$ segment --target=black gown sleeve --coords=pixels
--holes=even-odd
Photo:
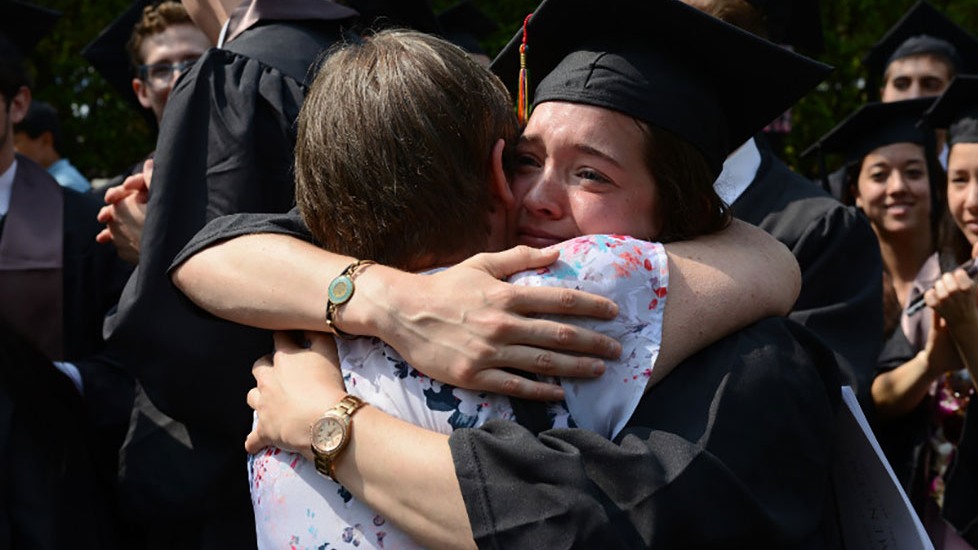
[[[882,332],[882,268],[877,240],[868,222],[856,210],[839,205],[825,213],[807,227],[792,249],[802,270],[802,291],[789,317],[817,334],[832,349],[839,353],[846,383],[853,386],[865,407],[881,346]]]
[[[211,317],[188,301],[170,282],[167,271],[176,254],[212,218],[238,212],[285,212],[293,205],[292,150],[295,141],[294,125],[304,94],[304,84],[256,60],[228,50],[209,50],[179,82],[170,97],[161,127],[142,241],[140,262],[123,291],[117,311],[105,321],[111,355],[133,373],[157,407],[172,418],[234,438],[246,436],[252,415],[242,397],[251,386],[250,365],[271,349],[271,333],[241,326]]]
[[[819,538],[826,501],[839,392],[839,377],[834,355],[804,328],[784,319],[767,319],[726,338],[685,361],[642,399],[627,428],[612,442],[582,429],[549,430],[537,436],[513,423],[491,422],[481,429],[456,430],[449,439],[456,470],[478,547],[482,548],[597,548],[798,547]]]
[[[297,208],[293,208],[288,212],[283,214],[275,213],[271,214],[249,213],[223,216],[211,221],[199,232],[192,239],[177,255],[170,268],[170,272],[195,254],[220,242],[245,235],[264,233],[272,233],[292,236],[314,244],[313,237],[301,218]]]

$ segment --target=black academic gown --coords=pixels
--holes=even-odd
[[[844,206],[808,180],[792,171],[765,148],[761,147],[762,163],[753,182],[731,207],[734,217],[760,227],[786,245],[796,257],[802,273],[802,285],[799,297],[788,317],[808,328],[839,354],[845,383],[853,386],[862,403],[866,403],[881,346],[882,322],[882,265],[877,240],[867,220],[853,207]]]
[[[62,223],[51,223],[45,212],[31,210],[27,215],[29,223],[38,223],[29,237],[56,240],[61,256],[56,307],[45,310],[58,313],[49,326],[60,326],[59,345],[46,349],[46,359],[33,347],[39,345],[35,325],[25,327],[23,309],[11,320],[4,312],[15,301],[46,303],[52,296],[38,296],[51,292],[43,270],[26,270],[28,284],[37,275],[37,288],[17,286],[24,295],[0,302],[0,317],[8,317],[9,325],[0,326],[0,450],[4,481],[0,482],[0,493],[8,492],[0,528],[0,547],[23,548],[112,548],[114,535],[109,527],[118,449],[125,431],[130,384],[128,375],[95,359],[103,349],[102,324],[105,314],[116,302],[131,268],[118,257],[113,246],[94,242],[102,226],[95,220],[101,204],[89,195],[60,187],[44,169],[18,154],[10,206],[0,239],[5,253],[15,258],[18,247],[31,245],[7,240],[16,239],[20,233],[5,223],[17,215],[14,209],[32,204],[23,200],[25,189],[41,190],[56,202]],[[72,362],[80,371],[85,392],[83,397],[66,377],[49,362],[54,359]],[[41,236],[45,230],[59,233]]]
[[[70,548],[99,550],[115,548],[115,538],[110,525],[106,502],[96,497],[102,492],[96,481],[89,424],[82,397],[69,379],[55,368],[50,361],[27,340],[0,320],[0,548],[51,550]]]
[[[252,419],[244,398],[252,383],[250,368],[256,359],[271,350],[271,335],[267,332],[221,321],[200,311],[172,286],[166,272],[174,256],[209,219],[232,212],[283,212],[293,205],[292,167],[296,120],[319,53],[344,36],[337,21],[310,19],[299,21],[261,21],[238,36],[223,49],[210,49],[178,83],[172,92],[161,125],[138,268],[128,282],[115,315],[106,320],[110,352],[138,378],[137,404],[123,456],[123,497],[135,521],[144,521],[148,532],[181,537],[173,543],[197,547],[254,547],[254,527],[242,444]],[[171,423],[165,414],[184,425]]]
[[[456,430],[449,439],[456,470],[475,537],[480,548],[830,548],[838,544],[831,527],[828,484],[840,382],[833,354],[805,329],[787,319],[771,318],[753,325],[706,348],[684,362],[645,395],[625,430],[613,442],[585,430],[546,430],[538,436],[516,424],[494,421],[479,429]]]

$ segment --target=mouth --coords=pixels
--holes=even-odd
[[[903,202],[897,203],[890,204],[885,207],[888,212],[892,214],[899,215],[908,213],[915,205],[914,203]]]
[[[566,238],[528,227],[523,226],[517,229],[517,243],[523,245],[530,246],[536,248],[542,248],[563,242]]]

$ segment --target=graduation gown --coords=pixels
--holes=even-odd
[[[868,394],[881,346],[882,324],[882,264],[877,240],[867,220],[853,207],[844,206],[808,180],[792,171],[765,147],[761,147],[762,162],[753,182],[731,207],[735,217],[759,227],[786,245],[798,260],[802,276],[801,291],[789,317],[812,331],[839,355],[846,385],[852,385],[864,406],[868,401]]]
[[[721,340],[683,362],[666,378],[647,392],[625,430],[612,442],[585,430],[547,430],[538,436],[514,423],[490,422],[480,429],[455,430],[450,439],[452,455],[476,541],[480,548],[722,548],[833,547],[837,542],[822,520],[831,516],[827,491],[840,383],[833,354],[804,328],[783,318],[769,318]]]
[[[26,339],[0,320],[0,548],[62,549],[71,548],[99,550],[115,548],[114,539],[104,501],[94,497],[99,493],[94,469],[88,420],[82,397],[69,379]]]
[[[60,186],[46,171],[25,157],[17,154],[17,167],[11,193],[11,204],[0,233],[0,280],[4,286],[0,303],[0,315],[54,360],[77,361],[98,351],[103,347],[102,326],[104,316],[117,301],[131,268],[118,257],[112,244],[96,244],[95,238],[102,226],[95,220],[101,204],[93,197]],[[43,200],[45,205],[35,206],[33,200]],[[49,216],[56,216],[60,223],[51,223]]]
[[[208,220],[231,212],[283,212],[293,205],[292,167],[296,120],[319,53],[344,36],[336,20],[310,19],[298,21],[259,21],[222,49],[210,49],[179,82],[172,92],[161,124],[139,265],[125,287],[117,312],[106,321],[110,353],[135,374],[145,398],[138,401],[124,455],[124,497],[137,520],[152,522],[161,534],[200,528],[195,546],[254,547],[254,531],[242,442],[251,427],[251,412],[243,399],[252,384],[250,369],[256,359],[271,350],[271,333],[219,320],[199,310],[172,286],[166,272],[174,256]],[[184,426],[160,422],[160,411]]]

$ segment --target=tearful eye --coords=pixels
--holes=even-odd
[[[599,172],[589,169],[584,169],[579,171],[577,175],[581,178],[585,180],[595,181],[601,183],[608,183],[611,181]]]
[[[516,158],[516,165],[519,167],[535,167],[539,166],[539,162],[533,156],[524,154],[518,154]]]

